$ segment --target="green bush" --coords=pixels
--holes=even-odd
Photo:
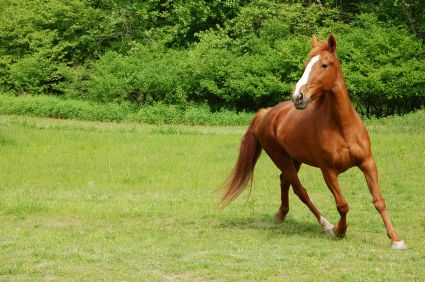
[[[180,109],[190,109],[192,104],[205,105],[216,114],[222,109],[242,111],[254,111],[289,98],[292,89],[302,73],[312,32],[325,39],[332,31],[337,37],[337,52],[341,60],[349,93],[361,114],[379,116],[410,111],[425,106],[425,46],[419,38],[423,33],[425,5],[416,0],[404,2],[387,0],[383,1],[339,1],[307,6],[301,1],[240,0],[233,1],[173,0],[158,1],[90,0],[67,1],[63,0],[6,0],[0,2],[2,17],[0,24],[0,91],[11,91],[17,95],[35,95],[44,94],[104,103],[133,104],[144,107],[163,108],[165,114]],[[407,18],[407,23],[400,14],[400,9]],[[182,121],[185,115],[177,114]]]
[[[185,92],[179,86],[184,78],[185,63],[180,56],[185,56],[185,52],[171,51],[166,52],[159,46],[153,46],[149,47],[135,44],[126,56],[120,54],[115,52],[108,52],[97,61],[90,73],[89,78],[86,82],[87,92],[87,96],[96,101],[101,101],[106,102],[111,101],[120,102],[127,101],[144,103],[150,103],[164,101],[171,103],[183,103],[186,101]]]
[[[47,117],[67,119],[93,120],[96,121],[122,121],[134,107],[130,103],[122,104],[111,103],[101,104],[92,102],[69,100],[65,100],[55,97],[41,95],[39,96],[24,96],[16,97],[8,95],[0,95],[0,113],[5,114],[16,114],[43,117]]]
[[[338,12],[332,9],[322,12],[317,5],[307,9],[299,5],[292,5],[261,1],[242,8],[237,16],[228,22],[227,26],[202,32],[197,35],[200,40],[189,49],[171,50],[156,44],[149,46],[135,44],[125,56],[115,52],[105,54],[95,65],[87,82],[88,96],[101,101],[137,101],[145,104],[160,102],[182,106],[191,102],[206,103],[213,109],[217,110],[223,108],[254,111],[261,107],[273,105],[289,98],[293,86],[302,73],[303,65],[310,47],[309,42],[311,33],[315,32],[322,38],[326,38],[331,31],[337,35],[338,45],[337,52],[341,59],[349,92],[359,111],[366,115],[383,115],[406,112],[424,105],[423,95],[425,86],[421,74],[424,70],[423,58],[424,46],[403,28],[385,25],[379,22],[373,15],[365,14],[354,18],[351,26],[337,21]],[[295,20],[304,15],[302,22]]]
[[[11,89],[21,94],[32,93],[47,93],[50,86],[49,81],[53,78],[54,66],[49,61],[41,57],[35,55],[33,56],[28,56],[23,58],[17,62],[9,66],[8,84],[9,84]]]
[[[425,49],[422,43],[407,33],[405,28],[383,25],[378,22],[375,16],[370,14],[364,14],[355,18],[350,28],[340,24],[336,25],[334,29],[343,36],[338,37],[338,46],[337,51],[342,62],[348,91],[360,112],[366,115],[382,116],[397,113],[404,113],[425,106],[425,79],[424,75],[425,71],[424,56]]]
[[[14,96],[10,94],[0,94],[0,114],[13,114],[33,116],[67,119],[90,120],[95,121],[136,122],[150,124],[176,124],[199,125],[246,125],[252,120],[253,113],[237,113],[233,111],[224,110],[213,113],[207,105],[188,105],[184,107],[162,104],[140,106],[130,103],[101,103],[90,101],[73,100],[43,95],[33,96]]]

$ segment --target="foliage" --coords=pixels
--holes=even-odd
[[[402,28],[393,26],[382,26],[373,14],[363,14],[355,18],[350,29],[342,25],[335,26],[334,30],[340,34],[345,34],[338,41],[339,46],[338,53],[342,63],[348,90],[359,111],[364,114],[382,116],[397,113],[401,114],[425,105],[425,79],[422,74],[425,73],[424,56],[424,45]]]
[[[114,102],[102,103],[69,99],[65,100],[60,98],[42,95],[34,96],[22,96],[16,97],[4,94],[0,96],[0,113],[4,114],[21,115],[67,119],[98,121],[131,122],[139,122],[149,124],[175,124],[198,125],[246,125],[251,121],[253,114],[244,112],[236,113],[233,111],[223,109],[218,111],[212,112],[207,105],[188,105],[183,108],[175,105],[159,104],[139,106],[129,103],[118,103]]]
[[[17,95],[34,95],[45,94],[92,101],[127,103],[146,105],[161,103],[183,108],[193,104],[208,105],[214,112],[223,108],[240,111],[254,111],[261,107],[270,106],[288,98],[295,83],[300,76],[309,46],[309,38],[313,32],[325,39],[331,31],[336,35],[338,43],[337,51],[342,63],[349,92],[359,111],[366,115],[384,115],[407,112],[425,105],[425,80],[423,76],[425,65],[425,47],[421,39],[425,33],[424,5],[419,0],[394,1],[346,1],[324,2],[320,5],[307,1],[284,2],[263,0],[205,1],[201,0],[179,1],[65,0],[42,1],[5,0],[0,3],[0,89],[13,92]]]
[[[407,26],[412,33],[423,40],[425,40],[425,2],[420,0],[374,0],[370,1],[361,1],[358,6],[359,12],[374,13],[380,20],[393,23],[394,24]]]
[[[4,114],[14,114],[68,119],[90,120],[105,121],[122,121],[128,113],[132,111],[132,106],[128,103],[124,104],[112,103],[102,104],[91,102],[71,100],[65,100],[54,97],[41,95],[33,97],[29,96],[23,96],[17,97],[2,95],[0,101],[0,112]]]

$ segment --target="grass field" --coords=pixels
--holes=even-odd
[[[61,281],[249,281],[425,281],[425,110],[410,115],[367,122],[380,174],[381,186],[393,224],[409,248],[404,251],[392,251],[382,221],[374,208],[362,174],[355,168],[339,177],[350,208],[347,237],[343,239],[334,239],[326,236],[309,211],[291,191],[290,196],[290,211],[284,224],[276,224],[272,218],[279,205],[279,173],[264,153],[260,159],[256,169],[252,195],[248,200],[246,192],[238,200],[223,211],[217,210],[219,195],[215,192],[233,167],[244,127],[219,127],[153,126],[44,119],[13,116],[0,116],[0,281],[48,280]],[[334,223],[338,218],[334,201],[317,169],[303,166],[299,175],[319,210]]]

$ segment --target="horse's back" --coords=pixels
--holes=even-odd
[[[274,106],[270,108],[262,109],[257,113],[257,116],[262,115],[261,120],[257,127],[256,133],[260,140],[262,137],[275,138],[277,137],[276,134],[277,127],[279,126],[281,115],[285,116],[287,112],[294,108],[291,101],[285,101]]]

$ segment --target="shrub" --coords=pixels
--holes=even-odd
[[[412,34],[422,35],[420,16],[424,9],[420,1],[412,1],[411,6],[392,1],[361,1],[344,3],[344,10],[331,2],[318,5],[303,6],[304,1],[270,1],[266,0],[206,1],[193,0],[187,1],[118,1],[8,0],[0,2],[3,20],[0,24],[0,89],[20,95],[33,95],[46,94],[106,103],[128,103],[146,106],[153,105],[174,105],[162,111],[172,113],[184,108],[190,109],[190,104],[206,105],[215,113],[223,109],[251,111],[288,99],[297,80],[301,76],[305,59],[310,46],[309,42],[312,32],[325,39],[331,32],[335,33],[338,43],[337,51],[342,63],[348,91],[361,114],[378,116],[406,112],[425,105],[425,45]],[[416,16],[407,26],[418,29],[418,33],[409,33],[399,12],[400,7],[407,16]],[[399,14],[393,21],[384,16],[383,11],[389,11],[391,15]],[[370,6],[374,5],[373,14],[365,13]]]
[[[342,62],[348,91],[360,112],[365,115],[371,115],[382,116],[397,113],[405,113],[421,107],[425,105],[425,77],[421,74],[425,73],[424,55],[425,50],[423,45],[412,36],[408,34],[405,28],[381,25],[373,15],[367,13],[357,17],[350,28],[341,24],[335,25],[335,30],[342,35],[338,37],[338,45],[337,52]]]
[[[9,81],[6,83],[10,85],[10,88],[21,94],[30,93],[46,93],[48,90],[49,82],[52,78],[55,66],[45,59],[39,56],[28,56],[23,58],[17,62],[9,66]]]
[[[129,103],[99,103],[91,101],[86,101],[66,99],[44,95],[34,96],[14,96],[10,93],[8,94],[0,94],[0,114],[13,114],[68,119],[90,120],[94,121],[137,122],[149,124],[176,124],[199,125],[246,125],[252,120],[252,113],[237,113],[233,111],[224,110],[213,113],[207,105],[198,106],[189,104],[186,108],[173,105],[160,104],[139,106]]]
[[[166,52],[158,46],[145,46],[136,44],[126,56],[120,54],[115,52],[109,52],[104,55],[95,64],[87,82],[87,96],[94,100],[106,102],[111,101],[120,102],[129,101],[134,102],[149,103],[165,101],[172,103],[184,103],[186,99],[184,90],[178,86],[183,77],[183,73],[185,69],[184,60],[180,56],[185,56],[185,52],[173,51]]]
[[[55,97],[41,95],[39,96],[24,96],[16,97],[8,95],[1,95],[0,104],[0,112],[4,114],[16,114],[43,117],[50,117],[55,118],[88,120],[103,121],[122,121],[134,107],[129,104],[114,104],[116,103],[101,104],[92,102],[69,100],[65,100]]]

